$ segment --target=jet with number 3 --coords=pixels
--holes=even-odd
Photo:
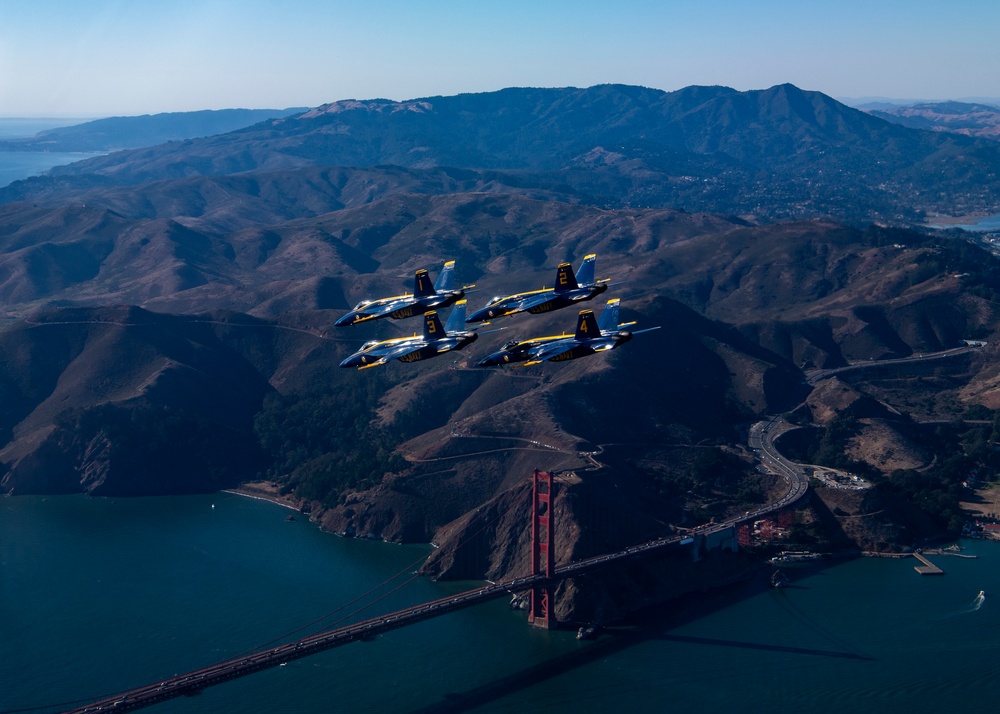
[[[566,334],[511,341],[505,344],[502,349],[479,361],[476,366],[484,367],[511,364],[518,366],[529,366],[545,361],[566,361],[614,349],[631,340],[634,334],[660,329],[656,327],[632,332],[626,328],[636,323],[618,323],[620,299],[616,298],[608,301],[598,321],[590,309],[580,311],[575,334],[571,335]]]
[[[408,363],[431,358],[456,350],[460,350],[477,339],[478,335],[474,330],[464,330],[466,311],[466,300],[455,303],[446,325],[442,325],[435,311],[424,312],[424,325],[423,334],[377,341],[373,340],[365,343],[361,349],[341,362],[340,367],[354,367],[365,369],[385,364],[393,359]]]
[[[606,291],[609,286],[609,279],[595,280],[596,254],[586,255],[575,275],[570,263],[562,263],[557,268],[555,286],[501,297],[494,297],[486,306],[469,316],[468,322],[480,322],[522,312],[537,314],[559,309],[579,302],[589,300]]]
[[[394,319],[400,319],[421,315],[430,310],[442,309],[452,305],[464,297],[467,286],[461,289],[454,289],[454,271],[455,261],[448,261],[444,265],[436,283],[432,286],[427,269],[417,270],[414,279],[414,293],[359,302],[352,311],[335,321],[335,326],[346,326],[387,317]]]

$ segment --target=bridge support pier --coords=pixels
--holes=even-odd
[[[545,583],[532,587],[528,622],[538,627],[552,630],[557,624],[554,613],[554,603],[552,584],[555,568],[554,539],[553,533],[554,521],[552,498],[552,473],[535,470],[533,476],[532,529],[532,575],[544,574],[546,578]]]

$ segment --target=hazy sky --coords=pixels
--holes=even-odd
[[[1000,3],[996,0],[625,0],[498,0],[489,3],[470,0],[357,0],[0,0],[0,116],[63,116],[90,117],[238,107],[273,108],[316,105],[344,98],[410,98],[497,90],[507,86],[583,87],[604,83],[636,84],[670,91],[694,84],[760,89],[787,82],[836,97],[955,98],[1000,97]]]

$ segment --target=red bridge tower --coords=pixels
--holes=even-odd
[[[552,497],[553,474],[535,469],[533,475],[532,530],[532,575],[544,574],[547,579],[544,583],[533,587],[531,593],[528,621],[538,627],[551,630],[556,624],[552,591],[552,583],[555,567],[554,538],[553,534],[554,520]]]

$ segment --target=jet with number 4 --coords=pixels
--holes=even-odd
[[[424,314],[424,325],[423,334],[384,340],[373,340],[365,343],[361,349],[341,362],[339,366],[344,368],[353,367],[365,369],[385,364],[393,359],[408,363],[431,358],[456,350],[460,350],[477,339],[478,335],[474,330],[464,330],[466,311],[466,300],[455,303],[446,325],[442,325],[435,311],[429,311]]]
[[[464,297],[467,286],[460,289],[454,289],[454,271],[455,261],[448,261],[444,265],[436,283],[432,286],[427,269],[417,270],[414,279],[414,293],[359,302],[352,311],[335,321],[335,326],[345,326],[387,317],[394,319],[400,319],[421,315],[430,310],[442,309],[452,305]]]
[[[485,367],[512,364],[519,366],[529,366],[545,361],[565,361],[614,349],[631,340],[634,334],[659,329],[655,327],[633,332],[625,328],[632,326],[634,322],[618,323],[620,299],[616,298],[608,301],[599,320],[594,317],[593,311],[588,309],[580,311],[575,334],[571,335],[566,334],[511,341],[505,344],[501,350],[492,354],[478,362],[477,366]]]
[[[468,318],[468,322],[480,322],[522,312],[537,314],[563,308],[578,302],[589,300],[606,291],[609,285],[609,279],[595,280],[596,254],[586,255],[575,275],[569,262],[558,265],[554,287],[496,297],[489,301],[486,306],[475,312]]]

